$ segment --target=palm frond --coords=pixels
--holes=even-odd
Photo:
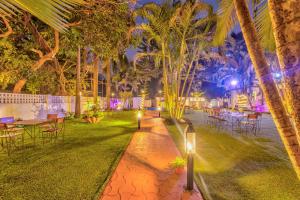
[[[140,58],[145,57],[150,57],[157,58],[157,57],[161,58],[162,56],[160,52],[144,52],[146,53],[142,52],[140,52],[136,54],[133,61],[134,70],[136,70],[136,63]],[[155,65],[157,64],[156,62]]]
[[[262,46],[267,50],[271,52],[275,51],[275,41],[274,37],[273,32],[270,15],[269,14],[268,4],[266,0],[261,2],[257,6],[257,12],[255,17],[254,15],[254,19],[257,32],[259,38]]]
[[[222,0],[219,5],[219,7],[217,19],[217,24],[216,31],[214,36],[213,43],[215,45],[222,45],[224,42],[227,36],[236,24],[237,23],[237,19],[234,6],[233,0]]]
[[[16,12],[25,11],[30,13],[42,21],[55,29],[59,31],[63,31],[67,28],[63,25],[67,22],[68,15],[74,6],[86,3],[84,0],[0,0],[0,15],[5,16],[10,15],[14,15]]]

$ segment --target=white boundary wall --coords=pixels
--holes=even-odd
[[[68,112],[75,112],[75,96],[63,96],[41,95],[22,94],[4,93],[0,93],[0,118],[3,117],[13,116],[17,119],[33,119],[42,118],[40,119],[46,118],[47,114],[54,113],[62,114]],[[93,97],[81,97],[81,111],[84,112],[89,106],[93,104]],[[133,108],[136,109],[140,107],[141,99],[140,97],[133,97]],[[106,101],[104,97],[99,97],[99,101],[100,107],[105,108],[106,106]]]

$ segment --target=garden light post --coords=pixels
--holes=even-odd
[[[193,191],[194,173],[194,160],[193,155],[195,151],[196,143],[196,136],[192,123],[188,121],[188,125],[185,130],[186,147],[187,159],[187,185],[186,189],[191,191],[192,189]]]
[[[158,107],[158,116],[160,119],[161,115],[161,107]]]
[[[138,130],[140,130],[141,126],[141,120],[142,114],[141,116],[141,111],[138,111],[137,117],[138,123]]]
[[[193,152],[192,153],[193,149],[193,145],[192,144],[188,142],[187,145],[187,188],[185,189],[189,190],[193,190],[193,182],[194,176],[193,171],[194,167]]]

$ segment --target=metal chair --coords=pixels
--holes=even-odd
[[[2,148],[7,150],[8,155],[10,155],[14,147],[17,148],[18,148],[18,143],[21,142],[21,146],[25,145],[24,144],[24,130],[23,128],[19,128],[13,125],[9,125],[4,123],[0,123],[0,144]]]
[[[57,139],[59,135],[62,135],[63,142],[64,141],[65,123],[65,122],[64,118],[56,118],[56,119],[46,123],[40,126],[40,134],[44,145],[46,139],[49,139],[50,142]]]
[[[249,130],[253,131],[254,135],[256,135],[258,128],[259,122],[258,115],[256,114],[248,114],[247,116],[247,120],[243,121],[241,121],[241,128],[245,128],[246,133],[248,133]]]

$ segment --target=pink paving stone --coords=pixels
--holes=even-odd
[[[146,115],[142,121],[142,129],[135,133],[130,143],[102,194],[99,200],[178,200],[202,200],[201,194],[195,186],[195,191],[191,192],[185,191],[184,187],[186,183],[186,171],[179,175],[175,174],[173,170],[169,168],[169,163],[177,157],[175,156],[181,156],[166,128],[163,123],[163,119],[154,117],[153,115]]]

